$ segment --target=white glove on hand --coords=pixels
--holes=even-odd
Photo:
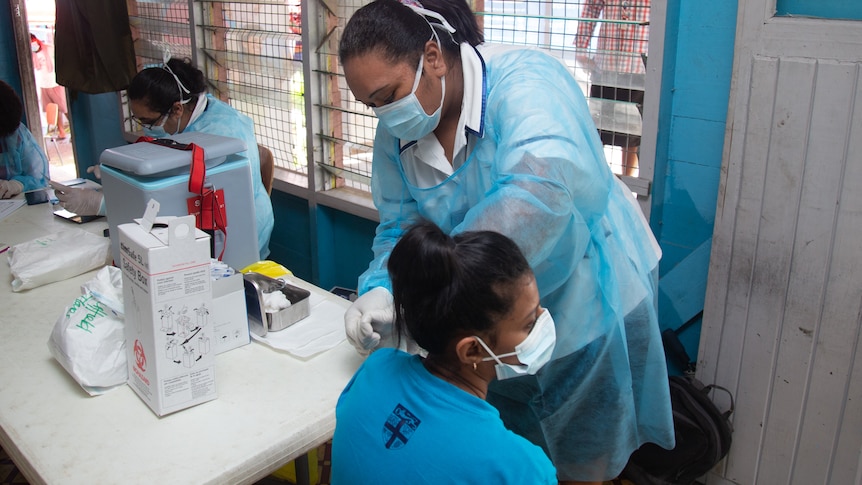
[[[103,197],[101,192],[93,189],[83,189],[66,187],[62,189],[55,188],[55,194],[63,208],[78,215],[99,215]]]
[[[100,180],[101,176],[100,165],[95,165],[87,168],[87,173],[89,173],[94,174],[96,178]]]
[[[23,184],[16,180],[0,180],[0,199],[7,199],[12,197],[21,193],[23,189]]]
[[[348,339],[361,355],[367,355],[380,344],[382,339],[391,340],[393,336],[395,314],[392,294],[385,288],[377,287],[360,296],[347,310],[344,315],[346,335]]]

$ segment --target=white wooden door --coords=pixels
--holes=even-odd
[[[862,484],[862,349],[860,343],[862,312],[862,22],[774,17],[775,0],[740,0],[739,7],[732,88],[697,374],[705,382],[727,386],[736,397],[733,444],[727,459],[708,476],[708,483],[772,484]]]

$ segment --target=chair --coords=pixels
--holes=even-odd
[[[46,142],[50,142],[55,148],[57,152],[60,161],[60,165],[63,165],[63,161],[60,149],[57,140],[59,116],[59,106],[55,103],[48,103],[45,108],[47,127],[43,138]]]
[[[272,152],[265,146],[258,144],[258,148],[260,161],[260,167],[262,182],[268,194],[271,195],[272,188],[274,177],[274,158]]]

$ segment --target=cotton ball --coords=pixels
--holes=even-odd
[[[279,291],[268,293],[264,293],[263,295],[265,311],[268,313],[275,313],[290,306],[290,302],[284,294],[283,292]]]

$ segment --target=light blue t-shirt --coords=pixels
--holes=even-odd
[[[531,484],[557,484],[556,471],[549,459],[540,448],[505,428],[496,409],[484,401],[434,376],[425,369],[419,357],[392,348],[383,348],[371,354],[343,391],[336,408],[336,426],[332,448],[332,484],[337,485],[370,484],[452,484],[456,483]]]

